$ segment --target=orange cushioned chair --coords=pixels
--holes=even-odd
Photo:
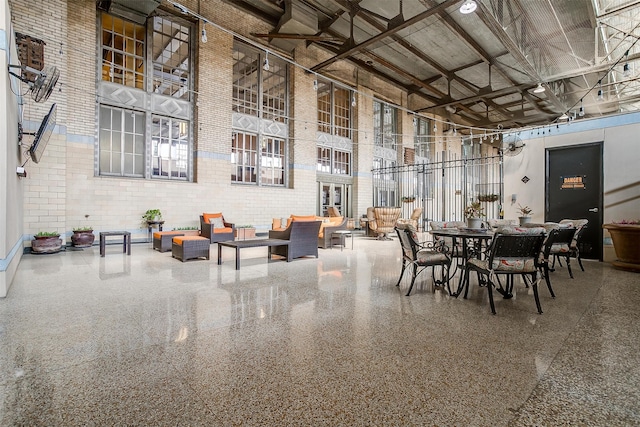
[[[234,240],[235,226],[233,223],[226,222],[222,214],[223,213],[205,213],[200,216],[201,232],[201,236],[209,239],[211,243]]]

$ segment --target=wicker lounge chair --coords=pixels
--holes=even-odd
[[[375,231],[378,237],[378,240],[392,240],[388,235],[393,232],[394,232],[397,221],[401,214],[401,208],[397,207],[374,207],[373,212],[375,220],[373,223],[369,223],[370,227]]]
[[[224,227],[214,227],[219,224],[211,223],[208,219],[206,214],[200,216],[201,232],[200,236],[209,238],[211,244],[222,241],[229,241],[234,240],[235,232],[235,225],[232,223],[226,222],[220,213],[219,216],[221,219]],[[211,215],[218,215],[218,214],[208,214]]]
[[[290,225],[286,229],[281,231],[273,230],[269,230],[269,239],[275,239],[290,240],[289,246],[281,246],[273,247],[272,254],[279,255],[291,259],[306,256],[313,256],[318,257],[318,235],[322,221],[292,221]]]

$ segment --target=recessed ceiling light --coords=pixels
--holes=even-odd
[[[532,91],[535,93],[541,93],[545,92],[545,89],[540,82],[539,84],[538,82],[538,86]]]
[[[477,9],[477,5],[475,1],[473,0],[466,0],[461,6],[459,10],[462,14],[468,14],[472,13]]]

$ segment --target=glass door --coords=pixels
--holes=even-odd
[[[339,211],[342,216],[348,217],[351,215],[350,198],[351,184],[345,184],[320,182],[319,184],[318,213],[319,216],[328,216],[327,209],[329,207],[334,207]]]

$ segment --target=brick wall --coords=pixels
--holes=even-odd
[[[231,136],[232,56],[233,35],[213,25],[206,25],[208,44],[196,43],[194,134],[194,182],[169,182],[161,180],[114,178],[96,176],[95,149],[97,107],[96,88],[97,15],[94,1],[78,0],[10,0],[15,30],[45,40],[45,63],[55,65],[62,71],[59,83],[47,104],[36,104],[28,98],[24,118],[36,128],[52,102],[58,103],[58,127],[50,142],[40,164],[27,163],[28,178],[25,187],[25,209],[24,226],[26,235],[53,230],[69,234],[75,226],[92,226],[97,231],[122,229],[135,232],[134,239],[146,236],[140,217],[148,208],[162,209],[166,229],[198,225],[198,215],[205,211],[222,211],[227,219],[238,224],[252,224],[266,230],[274,217],[315,213],[317,200],[316,166],[316,94],[313,88],[314,76],[297,67],[291,67],[291,114],[294,118],[290,128],[290,187],[286,188],[231,184],[230,144]],[[407,104],[406,95],[388,83],[358,74],[350,63],[340,61],[332,66],[332,77],[355,86],[358,91],[355,124],[358,129],[354,137],[354,216],[360,216],[371,203],[371,170],[373,145],[372,122],[372,99],[375,91],[398,103]],[[201,1],[182,1],[189,8],[232,31],[250,37],[251,32],[267,32],[271,29],[260,20],[242,12],[219,0]],[[311,65],[330,55],[314,47],[308,49],[301,43],[293,55],[298,63]],[[177,9],[165,2],[164,10],[181,15]],[[404,117],[403,133],[413,131]],[[199,35],[202,25],[200,21],[193,30]],[[413,140],[404,138],[410,146]]]

